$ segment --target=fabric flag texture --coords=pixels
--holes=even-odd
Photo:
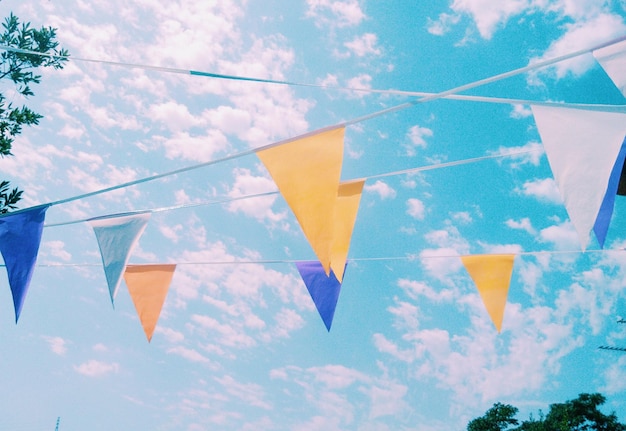
[[[323,266],[327,275],[330,269],[334,216],[343,158],[344,126],[325,131],[260,151],[256,153],[269,172],[277,186],[299,222],[304,234]]]
[[[343,275],[350,245],[352,235],[356,219],[365,179],[341,183],[339,187],[335,211],[335,216],[332,247],[331,248],[331,268],[340,283],[343,281]]]
[[[41,240],[46,211],[49,206],[40,206],[0,217],[0,251],[3,257],[7,272],[14,305],[16,324],[18,321],[33,273]]]
[[[461,256],[461,259],[467,271],[473,280],[481,296],[483,302],[498,332],[500,333],[505,309],[515,256],[511,254],[495,254],[493,255],[481,255]]]
[[[614,83],[624,96],[626,96],[626,41],[621,42],[592,52],[594,56]]]
[[[626,114],[532,105],[532,110],[554,178],[572,223],[577,231],[583,252],[589,243],[591,230],[595,222],[608,187],[609,179],[626,133]]]
[[[162,264],[158,265],[131,265],[127,266],[123,276],[125,281],[147,338],[149,343],[150,342],[161,312],[176,266],[175,264]]]
[[[338,281],[333,271],[327,276],[320,262],[316,261],[303,261],[301,262],[296,262],[296,266],[306,286],[317,309],[328,331],[330,331],[337,303],[341,288],[341,282]],[[345,266],[342,272],[345,272]]]
[[[110,216],[99,218],[89,220],[98,241],[112,304],[114,304],[114,300],[118,290],[123,274],[131,253],[139,238],[144,231],[151,214],[149,213],[138,213],[140,214]]]
[[[608,187],[603,200],[593,228],[596,237],[601,248],[603,248],[613,212],[615,200],[626,157],[626,137],[622,144],[622,145],[609,179]]]

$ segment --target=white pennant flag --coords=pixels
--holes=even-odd
[[[532,105],[532,110],[555,180],[570,218],[578,234],[582,249],[585,250],[590,240],[590,232],[594,224],[608,186],[609,178],[626,134],[626,114]]]
[[[603,48],[593,51],[593,55],[603,68],[607,74],[622,93],[626,97],[626,41],[622,41],[622,42]]]
[[[125,269],[131,253],[139,238],[144,231],[151,214],[149,213],[139,213],[137,214],[108,216],[89,220],[97,239],[101,253],[105,273],[112,303],[113,303],[119,287]]]

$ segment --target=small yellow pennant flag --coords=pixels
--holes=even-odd
[[[492,255],[483,255],[461,256],[463,264],[473,280],[480,294],[484,304],[498,332],[500,332],[510,283],[515,255],[511,254],[497,254]]]
[[[128,265],[125,270],[124,277],[130,295],[134,304],[148,340],[150,342],[164,303],[176,266],[175,264],[162,264],[160,265]]]
[[[339,186],[335,211],[333,239],[331,250],[331,267],[338,281],[342,282],[343,275],[353,231],[357,215],[365,179],[341,183]]]
[[[339,127],[256,152],[256,154],[265,166],[297,219],[305,235],[327,274],[330,272],[334,217],[343,158],[344,137],[345,127]]]

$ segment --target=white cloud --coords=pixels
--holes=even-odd
[[[163,336],[168,342],[173,344],[178,343],[184,341],[185,337],[183,333],[170,328],[165,327],[160,324],[155,328],[155,334],[159,334]]]
[[[483,39],[490,39],[497,28],[504,25],[510,17],[522,13],[529,5],[529,0],[506,0],[495,2],[487,0],[454,0],[450,8],[457,14],[466,14],[472,17],[480,34]]]
[[[452,26],[458,23],[460,19],[460,16],[456,14],[441,13],[436,21],[428,17],[427,31],[431,34],[438,36],[441,36],[447,33],[451,30]]]
[[[510,337],[496,342],[497,335],[487,318],[482,302],[475,293],[464,300],[471,315],[471,327],[463,334],[452,335],[444,329],[430,329],[408,328],[400,334],[397,343],[382,334],[375,334],[374,343],[378,350],[411,365],[414,377],[424,384],[435,384],[439,387],[453,392],[452,414],[466,414],[476,406],[487,404],[527,391],[536,390],[546,384],[550,377],[558,372],[560,359],[580,344],[580,339],[573,336],[573,327],[568,323],[555,320],[554,310],[541,306],[523,309],[517,304],[508,304],[504,330],[510,330]],[[397,325],[397,329],[405,329],[403,325]]]
[[[418,220],[423,220],[425,215],[425,207],[422,201],[418,199],[414,198],[409,198],[406,203],[407,203],[407,214],[412,217]]]
[[[530,164],[534,166],[538,166],[545,152],[542,144],[537,142],[530,142],[522,146],[512,147],[500,147],[495,151],[489,151],[488,155],[498,155],[503,156],[500,162],[509,162],[512,168],[517,168],[526,164]]]
[[[407,408],[404,398],[409,388],[405,385],[392,382],[385,382],[388,384],[384,387],[378,386],[372,386],[369,390],[369,394],[371,401],[371,408],[369,417],[373,419],[383,416],[397,415]]]
[[[512,110],[510,114],[510,117],[516,119],[528,118],[528,117],[532,116],[532,111],[529,106],[525,105],[518,104],[514,104]]]
[[[363,189],[367,192],[378,194],[381,199],[394,199],[396,196],[396,191],[392,188],[386,183],[380,180],[378,180],[373,184],[370,185],[366,184]]]
[[[98,377],[106,374],[113,373],[117,373],[119,370],[119,364],[115,363],[107,363],[92,359],[84,363],[77,366],[74,366],[74,370],[80,374],[90,377]]]
[[[580,242],[576,231],[569,220],[560,224],[547,227],[543,229],[539,232],[539,237],[542,242],[552,243],[557,250],[577,250],[580,246]]]
[[[448,289],[443,289],[436,291],[430,286],[424,282],[405,279],[399,279],[397,283],[409,297],[415,300],[419,300],[420,297],[424,297],[432,301],[437,302],[450,301],[454,298],[455,294],[454,290]]]
[[[603,376],[605,382],[603,387],[599,388],[602,392],[611,395],[622,393],[626,390],[626,356],[621,356],[615,361],[611,361],[607,366]]]
[[[220,131],[216,129],[211,129],[206,131],[206,135],[192,135],[186,131],[175,133],[169,138],[162,137],[158,139],[162,144],[166,151],[166,156],[171,159],[178,158],[200,162],[206,162],[211,160],[214,154],[225,150],[228,146],[228,141],[225,135]]]
[[[421,263],[428,273],[429,273],[436,278],[443,281],[451,274],[458,272],[462,265],[459,258],[460,254],[456,249],[447,247],[442,247],[435,249],[423,249],[419,254]]]
[[[223,386],[224,390],[229,394],[239,399],[249,405],[268,410],[272,408],[271,404],[264,400],[265,394],[262,386],[257,384],[249,383],[248,384],[237,382],[232,376],[226,375],[222,377],[215,377],[214,379]]]
[[[69,252],[65,250],[65,242],[58,240],[53,241],[49,241],[43,242],[40,253],[43,255],[49,254],[51,256],[60,259],[65,262],[69,262],[73,256]]]
[[[541,61],[578,51],[609,40],[626,33],[626,24],[621,16],[604,13],[600,13],[588,20],[576,21],[565,25],[565,34],[550,45],[543,55],[531,59],[530,63]],[[571,74],[579,77],[596,64],[592,56],[588,54],[564,61],[530,74],[528,79],[530,84],[540,84],[539,77],[547,75],[559,79]]]
[[[433,136],[433,132],[431,129],[417,125],[411,127],[407,133],[407,137],[410,142],[404,146],[406,150],[406,154],[409,156],[416,156],[416,148],[426,148],[427,144],[426,138],[429,138]]]
[[[336,389],[344,389],[356,382],[368,379],[366,375],[356,370],[340,365],[329,364],[321,367],[313,367],[308,370],[313,374],[315,380],[324,384],[329,389],[335,390]]]
[[[269,373],[275,378],[296,383],[296,388],[303,392],[293,395],[307,400],[313,412],[306,422],[296,424],[294,428],[299,430],[316,431],[324,429],[350,429],[355,422],[359,422],[359,429],[386,429],[385,425],[381,428],[377,418],[404,414],[410,409],[405,399],[409,386],[388,377],[385,368],[379,365],[383,372],[383,376],[372,376],[357,370],[340,365],[329,364],[327,365],[305,369],[293,366],[289,366],[273,370]],[[364,409],[363,405],[369,402],[370,409]]]
[[[535,235],[537,232],[533,227],[531,222],[529,218],[525,217],[518,221],[511,219],[506,220],[505,223],[509,228],[519,230],[523,230],[531,235]]]
[[[226,134],[234,134],[240,137],[245,135],[241,131],[247,130],[253,122],[250,113],[242,109],[235,108],[230,106],[219,106],[218,108],[207,111],[204,115],[210,122],[212,126]]]
[[[190,128],[203,125],[204,123],[203,119],[195,116],[190,113],[187,106],[173,101],[169,101],[164,103],[152,104],[148,110],[148,114],[152,121],[157,125],[161,125],[175,133],[179,133]]]
[[[279,222],[286,219],[287,212],[283,211],[279,213],[273,212],[272,207],[278,196],[278,193],[272,195],[235,200],[228,204],[229,211],[234,212],[241,212],[260,221],[266,220],[272,223]],[[233,172],[235,179],[233,186],[228,192],[228,196],[235,199],[245,196],[268,193],[277,191],[276,185],[272,179],[265,176],[254,176],[249,169],[241,168],[236,168]]]
[[[273,338],[290,338],[291,333],[301,328],[305,325],[305,322],[301,315],[294,310],[283,307],[274,315],[275,325],[272,329],[271,327],[270,333],[265,335],[264,339],[269,341],[269,334]]]
[[[381,50],[377,46],[377,38],[376,34],[370,33],[366,33],[360,36],[356,36],[352,41],[344,43],[344,44],[352,53],[358,57],[362,57],[368,55],[381,55]]]
[[[413,349],[408,349],[402,350],[397,344],[390,340],[382,334],[378,333],[375,333],[372,338],[373,338],[373,343],[376,348],[379,352],[388,354],[393,357],[399,360],[408,363],[412,363],[415,359],[415,353]]]
[[[191,362],[201,363],[206,364],[211,364],[211,361],[196,350],[188,348],[181,346],[175,346],[167,350],[167,353],[174,354],[180,356],[185,359]]]
[[[308,7],[307,16],[313,18],[318,26],[324,25],[328,25],[340,27],[344,27],[355,26],[361,23],[366,17],[362,10],[358,0],[307,0]]]
[[[562,204],[562,200],[559,191],[553,178],[546,178],[544,179],[539,179],[526,181],[521,188],[516,188],[516,192],[523,195],[535,198],[540,201],[542,201],[557,204]]]
[[[92,346],[92,350],[96,352],[106,352],[109,350],[105,345],[101,343],[98,343]]]
[[[46,336],[41,337],[47,342],[49,346],[51,351],[56,354],[62,356],[67,352],[67,341],[60,337]]]
[[[356,76],[348,80],[346,84],[348,88],[358,90],[367,90],[371,89],[371,83],[372,79],[371,75],[363,73]],[[350,97],[359,98],[363,98],[368,94],[367,91],[350,91],[346,93],[349,93]]]
[[[450,214],[452,219],[464,225],[469,224],[473,222],[473,218],[471,214],[469,212],[465,211],[460,211],[462,212],[455,212]]]

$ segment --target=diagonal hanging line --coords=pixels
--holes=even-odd
[[[368,180],[387,177],[426,171],[474,163],[486,160],[493,159],[511,157],[541,151],[543,149],[533,149],[529,150],[502,154],[496,154],[454,161],[449,162],[445,162],[380,174],[359,178],[362,180]],[[145,210],[128,211],[121,214],[116,214],[96,217],[111,217],[123,215],[131,215],[144,213],[148,212],[153,213],[204,206],[230,203],[236,201],[274,195],[281,193],[277,190],[226,198],[218,200],[191,203]],[[44,227],[53,227],[69,225],[81,223],[94,219],[94,216],[89,218],[64,222],[45,224]],[[357,181],[358,179],[354,179],[351,181]]]
[[[626,35],[622,37],[588,48],[570,53],[565,55],[531,64],[527,66],[497,75],[460,86],[438,93],[433,94],[416,100],[411,101],[351,120],[345,123],[346,125],[358,123],[367,120],[383,115],[401,110],[418,104],[443,98],[454,94],[518,75],[529,71],[547,66],[579,56],[620,42],[626,40]]]
[[[454,91],[442,97],[440,93],[435,93],[399,90],[335,86],[320,84],[314,84],[283,80],[278,80],[193,70],[132,63],[67,56],[61,56],[17,48],[5,45],[0,45],[0,50],[8,51],[25,54],[108,65],[113,66],[147,70],[168,73],[207,77],[218,79],[265,83],[282,85],[357,92],[365,93],[408,96],[424,98],[423,102],[440,98],[455,100],[504,104],[528,104],[598,110],[610,112],[626,112],[626,105],[606,105],[572,104],[553,102],[538,102],[520,99],[502,98],[461,95],[453,94],[475,87],[470,84],[448,91]],[[612,45],[625,40],[626,36],[624,36],[595,46],[546,61],[532,64],[524,68],[510,72],[511,76],[571,58]],[[488,82],[484,82],[477,85],[483,85]],[[508,77],[503,75],[500,79]]]
[[[573,58],[614,44],[626,40],[626,35],[591,47],[554,58],[534,63],[527,66],[470,83],[401,104],[346,121],[335,125],[322,128],[291,138],[237,153],[218,159],[159,174],[101,189],[91,192],[48,203],[48,206],[58,205],[112,191],[155,180],[161,178],[231,160],[255,153],[267,149],[330,130],[355,124],[414,106],[418,104],[443,98],[464,91],[504,79]],[[171,71],[175,73],[183,73],[181,69],[159,68],[165,71]],[[17,49],[0,45],[0,49]],[[29,208],[12,212],[13,215]],[[24,53],[40,54],[33,51]]]

